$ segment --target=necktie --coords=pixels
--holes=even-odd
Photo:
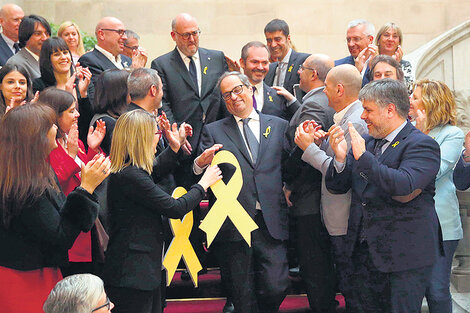
[[[251,153],[252,157],[253,164],[256,164],[258,151],[259,149],[259,143],[256,138],[254,134],[248,124],[250,118],[244,118],[246,119],[242,119],[243,125],[243,131],[245,138],[246,141]]]
[[[276,77],[275,81],[274,86],[282,86],[283,84],[284,83],[282,78],[281,78],[284,68],[286,64],[285,62],[279,62],[276,72]]]
[[[198,90],[197,72],[196,69],[195,63],[192,57],[187,57],[190,59],[189,68],[189,73],[192,79],[195,84],[196,89]]]
[[[253,93],[252,97],[253,101],[253,105],[254,109],[257,109],[257,104],[255,96],[256,87],[254,86],[252,86]]]
[[[18,43],[14,43],[13,47],[15,50],[15,54],[18,53],[19,49],[20,51],[19,44]]]
[[[389,141],[385,139],[376,139],[374,150],[374,154],[378,159],[382,154],[382,147]]]

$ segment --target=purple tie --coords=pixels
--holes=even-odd
[[[255,96],[256,87],[254,86],[252,86],[253,93],[252,97],[253,101],[253,105],[254,109],[257,109],[257,104]]]

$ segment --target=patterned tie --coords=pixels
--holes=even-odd
[[[19,44],[18,43],[14,43],[13,47],[15,50],[15,54],[19,52],[18,51],[20,50]]]
[[[251,153],[252,157],[253,164],[256,164],[259,147],[259,143],[251,129],[248,124],[251,118],[246,118],[241,120],[243,123],[243,131],[245,138],[246,141]]]
[[[257,104],[255,96],[255,91],[257,90],[255,86],[252,86],[253,93],[252,97],[253,101],[253,105],[254,109],[257,109]]]
[[[386,139],[376,139],[374,150],[374,154],[378,159],[382,154],[382,147],[389,141]]]
[[[199,89],[198,84],[197,77],[197,73],[195,63],[192,57],[187,57],[190,59],[189,68],[189,73],[192,79],[195,84],[197,90]]]

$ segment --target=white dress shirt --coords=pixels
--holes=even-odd
[[[262,109],[264,104],[264,90],[263,81],[260,82],[252,87],[256,88],[256,91],[254,91],[254,95],[256,100],[257,108],[257,109],[260,113]]]
[[[105,57],[109,59],[117,68],[122,70],[124,68],[121,61],[121,56],[120,54],[116,57],[111,53],[97,45],[95,45],[95,49],[102,53]]]
[[[13,53],[14,54],[16,54],[16,52],[14,48],[14,46],[15,42],[6,36],[2,33],[1,34],[1,35],[6,43],[7,45]]]
[[[202,81],[201,70],[201,66],[199,54],[198,50],[192,57],[193,60],[195,65],[197,76],[198,88],[198,92],[200,96],[201,91]],[[188,71],[189,71],[190,58],[187,56],[177,47],[177,49]]]

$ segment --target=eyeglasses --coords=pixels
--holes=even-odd
[[[303,66],[303,65],[304,64],[300,65],[300,69],[301,71],[308,70],[317,71],[313,68],[311,68]]]
[[[245,85],[239,85],[235,87],[230,91],[223,94],[222,95],[223,99],[226,101],[227,101],[231,100],[232,94],[238,95],[242,93],[243,91],[243,86]]]
[[[133,51],[137,50],[139,47],[140,46],[129,46],[125,44],[124,43],[124,47],[125,47],[132,50]]]
[[[111,29],[103,28],[100,30],[106,31],[110,31],[118,33],[121,37],[125,34],[126,30],[122,29]]]
[[[110,309],[111,303],[109,298],[107,296],[105,304],[102,305],[92,310],[92,312],[94,312],[102,308],[107,307],[108,312]]]
[[[201,32],[200,30],[196,30],[196,31],[184,33],[182,34],[175,31],[174,32],[182,37],[183,37],[183,39],[187,40],[189,39],[191,35],[195,38],[199,37],[199,36]]]
[[[347,43],[350,43],[352,41],[354,43],[358,43],[364,39],[366,37],[347,37],[346,39]]]

